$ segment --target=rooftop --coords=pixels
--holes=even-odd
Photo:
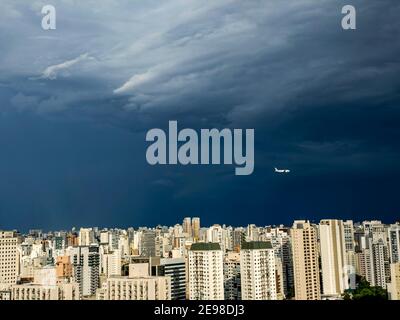
[[[209,251],[216,250],[221,250],[219,243],[194,243],[193,245],[192,243],[190,250],[195,251],[200,251],[211,250]]]
[[[242,249],[247,250],[266,249],[271,249],[273,248],[271,242],[255,241],[251,241],[253,242],[243,242],[241,248]]]

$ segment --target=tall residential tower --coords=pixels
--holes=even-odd
[[[294,274],[295,292],[295,300],[318,300],[321,298],[319,269],[317,239],[317,232],[316,227],[306,220],[298,220],[294,222],[291,232]]]

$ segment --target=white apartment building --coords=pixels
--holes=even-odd
[[[345,250],[348,251],[355,251],[355,245],[354,232],[354,228],[353,221],[351,220],[345,220],[347,221],[343,221],[343,230],[344,234]]]
[[[18,270],[18,262],[17,241],[18,243],[17,235],[15,231],[0,231],[0,284],[14,284],[17,282]]]
[[[388,248],[380,238],[378,241],[374,242],[371,246],[372,262],[372,266],[373,278],[371,282],[371,286],[379,286],[386,289],[386,285],[390,277],[390,266],[388,254]]]
[[[194,243],[189,250],[189,261],[188,265],[189,271],[189,300],[224,300],[224,287],[223,264],[223,255],[219,243]]]
[[[219,225],[215,224],[207,229],[206,238],[206,242],[217,243],[219,244],[222,251],[224,253],[227,248],[225,238],[226,240],[226,230]]]
[[[275,268],[275,257],[274,250],[270,242],[253,241],[255,242],[243,242],[240,254],[241,285],[242,295],[242,300],[277,300],[277,286]]]
[[[101,255],[102,265],[103,275],[104,273],[107,277],[110,276],[120,276],[121,274],[121,254],[120,250],[116,250],[111,253],[106,253]]]

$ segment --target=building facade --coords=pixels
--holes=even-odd
[[[18,259],[17,246],[18,240],[16,231],[0,231],[0,284],[14,284],[17,282],[18,272]]]
[[[194,243],[190,248],[188,257],[189,261],[188,265],[189,269],[189,300],[224,300],[224,288],[223,265],[223,255],[219,243]]]
[[[186,300],[186,263],[184,258],[162,258],[160,259],[151,259],[151,267],[153,276],[166,276],[170,277],[171,297],[172,300]]]
[[[96,294],[96,291],[99,286],[100,263],[99,246],[79,246],[72,248],[71,257],[73,268],[74,279],[79,285],[80,292],[82,296],[91,296]]]
[[[171,281],[170,277],[156,277],[148,276],[146,277],[137,277],[133,278],[127,277],[111,277],[107,279],[106,285],[103,294],[98,295],[98,299],[113,300],[171,300]]]
[[[236,252],[228,252],[224,259],[224,294],[225,300],[241,300],[241,282],[240,259],[240,253]]]
[[[274,250],[270,242],[252,241],[254,242],[243,242],[240,253],[241,287],[243,300],[277,300],[277,288],[275,268],[275,257]]]
[[[397,263],[393,263],[390,265],[391,273],[391,281],[390,285],[388,289],[389,297],[390,300],[400,300],[400,262],[395,262]]]
[[[291,231],[294,274],[295,294],[295,300],[321,300],[319,265],[319,263],[317,240],[317,232],[316,227],[306,220],[295,220]]]
[[[339,296],[343,293],[345,289],[348,289],[348,279],[347,274],[344,226],[342,220],[326,219],[320,222],[319,227],[320,247],[322,278],[322,290],[324,295],[334,296],[335,295]]]

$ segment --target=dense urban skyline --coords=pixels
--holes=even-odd
[[[40,230],[44,232],[65,231],[87,227],[103,229],[105,228],[112,229],[126,229],[131,228],[135,229],[144,228],[149,228],[151,229],[159,227],[171,227],[180,222],[177,220],[170,223],[158,223],[150,225],[140,225],[136,224],[128,225],[99,225],[95,223],[81,224],[66,226],[62,226],[58,228],[44,228],[39,225],[29,226],[25,228],[19,228],[11,226],[0,225],[0,230],[14,230],[24,234],[28,234],[30,230]],[[386,224],[395,223],[400,221],[400,219],[391,220],[387,219],[381,219],[375,216],[367,217],[361,220],[355,220],[351,217],[334,217],[321,215],[321,218],[311,219],[306,216],[304,217],[299,217],[287,222],[279,222],[279,218],[276,223],[256,223],[252,222],[245,224],[234,224],[227,222],[230,220],[224,221],[213,221],[209,222],[200,215],[196,215],[202,217],[203,225],[211,226],[214,225],[224,225],[232,227],[244,227],[250,224],[266,227],[268,226],[273,227],[280,227],[278,226],[290,227],[294,220],[307,220],[313,223],[318,223],[322,219],[332,219],[351,220],[355,223],[360,223],[364,220],[378,220]]]
[[[181,222],[168,227],[127,229],[83,227],[72,230],[44,232],[35,228],[24,234],[0,229],[0,300],[293,300],[357,300],[361,299],[400,300],[400,222],[385,224],[378,220],[366,220],[356,223],[351,220],[321,219],[317,224],[306,220],[296,220],[289,226],[259,226],[252,224],[241,227],[214,224],[205,227],[200,217],[185,217]]]

